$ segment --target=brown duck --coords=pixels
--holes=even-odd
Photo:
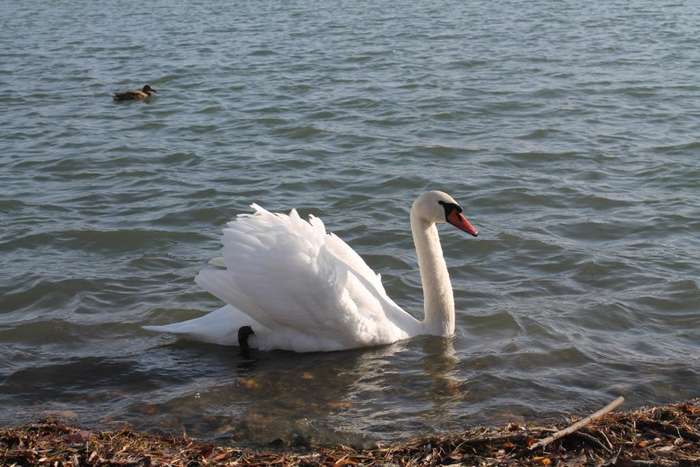
[[[132,90],[124,92],[114,93],[113,98],[114,101],[141,100],[149,99],[153,93],[157,92],[147,84],[140,90]]]

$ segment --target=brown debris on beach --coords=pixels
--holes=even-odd
[[[300,451],[253,450],[198,441],[185,436],[168,437],[139,433],[128,430],[109,432],[90,431],[49,420],[21,427],[0,429],[0,465],[7,466],[142,466],[161,465],[184,466],[236,465],[275,466],[367,466],[382,465],[421,466],[444,465],[504,465],[567,466],[591,465],[648,466],[700,466],[700,398],[683,403],[638,409],[633,411],[607,413],[577,429],[540,447],[534,446],[567,426],[544,426],[511,424],[500,428],[474,428],[461,433],[429,437],[380,446],[370,449],[356,449],[347,446],[321,447]]]

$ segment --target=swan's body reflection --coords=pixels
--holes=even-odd
[[[328,444],[342,443],[358,445],[371,444],[372,439],[365,437],[368,432],[407,436],[417,428],[429,432],[447,418],[447,413],[460,399],[460,382],[453,374],[457,361],[452,339],[438,337],[424,337],[387,346],[361,350],[301,355],[289,352],[253,352],[248,360],[233,352],[227,356],[213,355],[209,346],[180,343],[170,347],[198,352],[206,359],[218,359],[216,363],[202,361],[203,367],[214,368],[222,364],[230,370],[232,376],[227,383],[207,386],[208,378],[201,378],[190,394],[165,401],[159,407],[158,413],[163,413],[171,428],[185,428],[189,434],[210,437],[212,432],[221,437],[258,444],[281,443],[285,445]],[[132,410],[140,411],[136,404]]]
[[[423,368],[425,372],[432,380],[432,390],[427,394],[433,403],[432,410],[425,414],[432,419],[439,420],[446,417],[448,409],[453,407],[455,403],[462,400],[463,396],[462,383],[455,375],[458,360],[454,346],[454,338],[446,338],[442,339],[427,339],[423,341]]]

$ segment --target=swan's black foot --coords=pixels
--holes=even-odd
[[[250,355],[250,348],[248,343],[248,339],[250,335],[254,335],[254,332],[250,326],[241,326],[238,331],[238,342],[241,354],[243,356],[248,359]]]

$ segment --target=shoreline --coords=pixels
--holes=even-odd
[[[319,465],[539,465],[551,465],[700,466],[700,398],[679,403],[646,407],[633,410],[607,413],[572,432],[541,446],[537,444],[567,427],[568,423],[561,423],[556,426],[541,426],[531,423],[521,425],[513,423],[498,427],[474,427],[461,432],[417,438],[407,441],[380,445],[369,449],[357,449],[344,445],[293,450],[251,449],[200,441],[184,436],[164,436],[137,432],[126,429],[119,431],[92,431],[69,425],[59,420],[46,420],[12,428],[0,428],[0,465],[100,466],[111,465],[129,466],[170,465],[269,465],[296,466]]]

